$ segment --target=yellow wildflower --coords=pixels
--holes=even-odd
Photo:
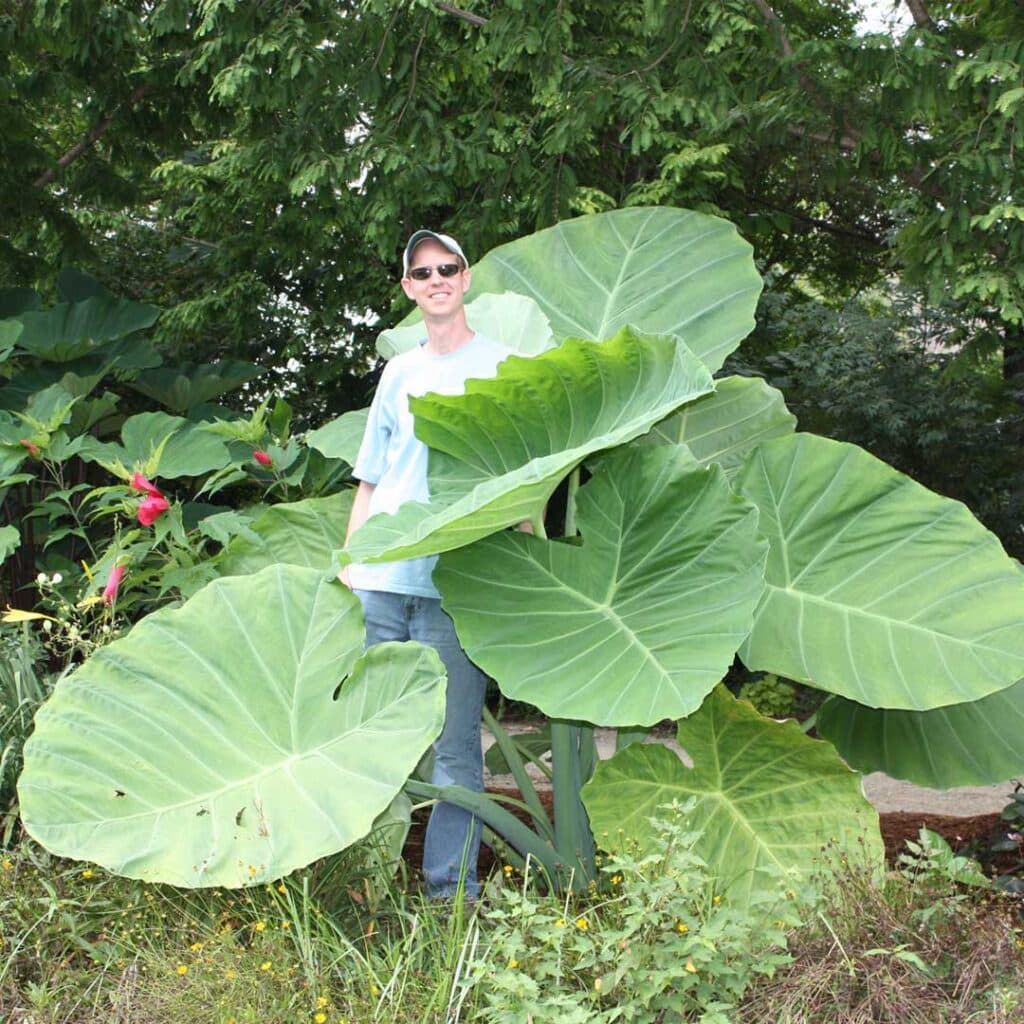
[[[324,1011],[320,1011],[315,1013],[313,1019],[316,1024],[324,1024],[327,1020],[327,1015]]]
[[[262,932],[267,928],[266,923],[262,921],[259,921],[254,924],[254,930],[257,932]]]
[[[272,967],[272,961],[266,961],[261,963],[259,969],[264,972],[270,971]]]
[[[380,989],[375,985],[371,983],[370,989],[370,993],[372,997],[377,997],[380,993]]]
[[[95,872],[91,869],[87,869],[81,872],[84,879],[90,879],[95,876]]]
[[[183,964],[179,964],[176,968],[176,972],[179,976],[183,976],[187,974],[189,969],[187,965]]]
[[[284,930],[288,930],[291,926],[291,922],[287,921],[283,921],[280,927]]]
[[[611,884],[614,886],[620,885],[622,881],[622,877],[620,874],[612,875]]]
[[[519,965],[519,961],[514,958],[510,960],[508,965],[509,969],[516,969]]]
[[[287,888],[284,883],[280,883],[277,887],[277,891],[281,894],[286,894]]]
[[[689,973],[693,974],[697,973],[697,968],[694,964],[691,958],[686,962],[684,969]]]
[[[578,929],[585,931],[589,928],[589,921],[584,917],[576,919],[575,924]]]
[[[191,951],[197,952],[203,949],[203,942],[193,942],[189,947]]]
[[[229,968],[225,972],[225,978],[230,980],[237,977],[237,971]]]
[[[514,870],[513,865],[507,864],[503,866],[503,871],[506,876],[510,876]]]
[[[329,1001],[326,997],[322,996],[318,996],[315,1004],[317,1009],[322,1009],[328,1006]]]
[[[719,895],[717,895],[713,897],[713,903],[717,905],[721,903],[723,898]]]
[[[680,934],[684,934],[688,933],[689,929],[688,925],[684,922],[681,921],[676,924],[676,929]]]
[[[248,865],[248,872],[250,876],[255,876],[257,872],[257,868],[252,865]]]
[[[555,927],[565,927],[565,920],[562,918],[558,918],[555,923]]]
[[[14,867],[13,862],[9,858],[5,858],[2,862],[2,867],[4,871],[9,871]]]

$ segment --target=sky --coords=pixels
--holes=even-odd
[[[912,17],[902,0],[859,0],[857,5],[862,11],[861,27],[864,32],[874,32],[885,31],[898,34],[905,30],[912,22]]]

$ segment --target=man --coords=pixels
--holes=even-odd
[[[428,449],[416,436],[408,398],[428,393],[462,394],[466,379],[491,377],[510,350],[470,328],[465,317],[464,298],[472,278],[463,250],[452,237],[423,229],[412,234],[404,251],[402,288],[423,313],[425,338],[419,346],[392,359],[381,376],[354,469],[358,483],[345,542],[372,514],[393,512],[404,502],[429,500],[427,479]],[[445,727],[435,744],[434,784],[460,784],[478,792],[483,790],[480,726],[486,679],[462,649],[431,577],[437,556],[373,565],[349,565],[340,576],[364,604],[367,646],[390,640],[416,640],[436,649],[448,673]],[[465,897],[475,898],[479,891],[476,867],[480,841],[480,821],[454,805],[442,803],[434,806],[428,825],[423,856],[423,873],[428,896],[447,897],[457,894],[463,870]]]

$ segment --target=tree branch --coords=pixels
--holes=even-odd
[[[776,34],[784,57],[789,58],[793,57],[794,51],[783,24],[774,11],[765,0],[752,0],[763,19]]]
[[[124,104],[119,104],[112,112],[103,116],[100,120],[89,132],[84,139],[78,142],[59,158],[55,167],[46,170],[32,183],[36,187],[44,187],[53,182],[61,171],[78,159],[100,139],[107,131]],[[130,95],[127,102],[129,106],[133,106],[140,100],[147,90],[147,85],[139,85]]]
[[[924,0],[905,0],[907,8],[910,10],[915,24],[920,28],[934,29],[935,25],[925,4]]]
[[[469,23],[477,27],[481,27],[487,25],[489,20],[485,17],[461,9],[449,3],[437,1],[434,5],[439,9],[444,12]]]

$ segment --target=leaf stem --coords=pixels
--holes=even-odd
[[[566,537],[573,537],[577,535],[576,516],[576,497],[580,484],[580,466],[577,465],[569,475],[565,519],[565,527],[564,531]]]

